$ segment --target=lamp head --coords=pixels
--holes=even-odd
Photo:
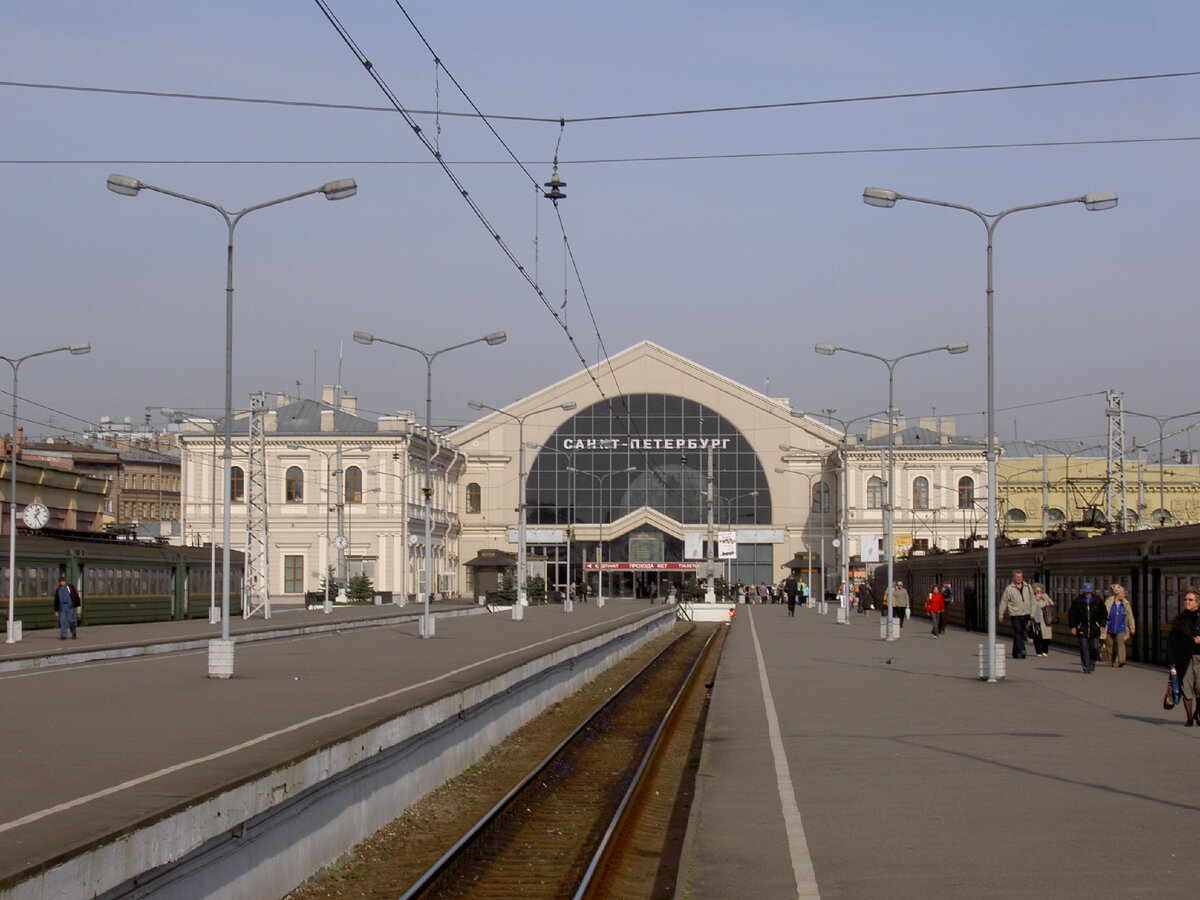
[[[91,349],[90,343],[85,342],[71,345],[68,348],[71,354],[76,355],[81,355],[89,353]]]
[[[946,347],[947,352],[953,355],[955,355],[967,352],[968,348],[968,342],[955,342]]]
[[[468,401],[468,406],[472,409],[478,411],[484,409],[484,405],[477,401],[471,400],[473,401]]]
[[[366,345],[372,344],[375,340],[374,335],[366,332],[357,331],[353,333],[353,340],[358,343]]]
[[[125,196],[137,196],[143,185],[139,180],[130,177],[111,173],[107,180],[107,188],[113,192]]]
[[[1086,194],[1083,200],[1086,208],[1090,211],[1101,211],[1113,208],[1118,205],[1118,196],[1115,190],[1103,191]]]
[[[833,345],[824,343],[817,343],[814,348],[815,352],[819,354],[831,356],[835,354],[837,347]]]
[[[792,417],[803,418],[808,414],[803,410],[793,408],[789,410]]]
[[[897,192],[890,190],[871,187],[866,187],[863,193],[863,201],[868,205],[883,208],[889,208],[893,207],[900,196]]]
[[[783,467],[776,466],[774,470],[777,473],[782,474],[786,474],[788,470]]]
[[[355,196],[357,192],[357,186],[355,180],[351,178],[347,178],[330,182],[323,185],[320,190],[328,200],[339,200]]]
[[[561,404],[561,409],[568,411],[576,409],[577,405],[576,401],[567,401]]]
[[[505,331],[500,331],[487,335],[484,339],[488,345],[496,345],[504,343],[507,338]]]
[[[301,445],[295,442],[289,442],[285,445],[287,449],[296,450],[301,449]]]

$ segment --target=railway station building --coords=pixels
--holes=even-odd
[[[523,505],[527,575],[543,575],[548,591],[582,590],[606,596],[664,599],[690,576],[722,575],[733,584],[778,584],[792,568],[813,591],[837,590],[844,564],[853,576],[883,557],[887,421],[869,422],[858,435],[796,410],[787,398],[770,397],[646,340],[509,405],[479,390],[480,418],[448,434],[428,434],[411,411],[378,418],[360,417],[353,397],[340,397],[328,386],[319,400],[272,397],[260,412],[259,488],[254,487],[247,416],[235,421],[231,519],[234,549],[244,549],[256,502],[267,522],[265,566],[272,596],[318,591],[331,567],[341,578],[365,573],[379,593],[416,599],[424,590],[425,538],[423,486],[426,456],[431,454],[433,585],[438,593],[479,599],[497,587],[519,557]],[[898,553],[957,548],[978,532],[987,485],[982,443],[956,437],[953,421],[922,419],[896,423],[894,539]],[[202,545],[221,533],[221,423],[189,419],[181,431],[184,541]]]

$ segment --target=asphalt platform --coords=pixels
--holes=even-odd
[[[276,606],[271,619],[233,620],[229,627],[235,642],[234,676],[228,680],[207,678],[207,643],[220,635],[220,626],[198,621],[80,628],[78,640],[59,641],[57,631],[27,631],[22,641],[0,647],[0,898],[37,873],[226,790],[417,708],[515,670],[528,662],[665,611],[642,603],[610,601],[603,607],[578,603],[569,615],[559,606],[529,607],[519,622],[508,611],[489,613],[473,606],[435,603],[436,631],[430,640],[419,637],[420,606],[344,606],[331,612]],[[78,884],[74,896],[92,896]]]
[[[1012,659],[1009,634],[1006,678],[991,684],[979,679],[978,648],[985,636],[954,629],[935,639],[925,618],[910,619],[896,642],[880,639],[879,617],[851,614],[849,624],[801,607],[791,619],[782,605],[738,606],[715,682],[677,898],[902,898],[1155,897],[1192,894],[1200,883],[1200,854],[1194,833],[1200,810],[1200,727],[1184,727],[1183,704],[1164,712],[1165,670],[1134,665],[1083,674],[1078,655],[1057,647],[1045,658]]]

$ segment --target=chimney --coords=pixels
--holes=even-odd
[[[351,415],[357,415],[357,400],[356,396],[350,395],[343,395],[341,399],[341,409],[342,411]]]
[[[322,386],[321,402],[327,406],[332,406],[334,402],[335,390],[335,386],[329,385]]]

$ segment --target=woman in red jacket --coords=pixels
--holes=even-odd
[[[945,613],[945,603],[940,584],[934,584],[926,602],[926,611],[929,615],[932,623],[932,634],[936,637],[940,637],[940,626],[941,620]]]

